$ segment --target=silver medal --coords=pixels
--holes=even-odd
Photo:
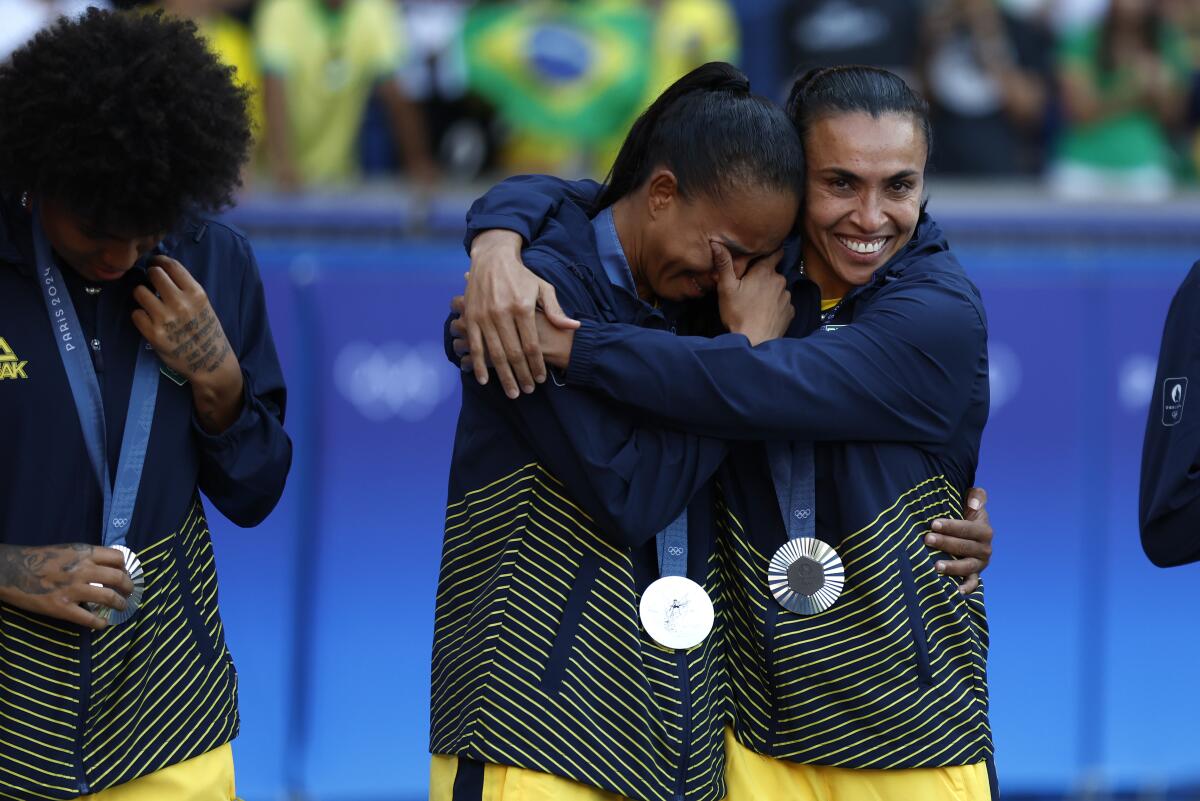
[[[119,625],[129,620],[137,612],[144,593],[144,572],[137,555],[124,545],[108,546],[120,551],[124,555],[125,569],[131,579],[133,586],[133,591],[126,600],[126,608],[123,612],[95,603],[87,603],[88,609],[98,616],[108,621],[110,626]],[[97,583],[92,586],[102,586]]]
[[[703,642],[711,631],[714,623],[714,609],[711,599],[699,584],[683,576],[665,576],[652,583],[642,595],[639,610],[642,623],[646,631],[655,642],[669,649],[689,649]]]
[[[768,567],[768,585],[775,599],[786,609],[797,614],[811,615],[830,609],[838,599],[844,584],[844,570],[839,556],[834,548],[821,540],[810,537],[800,537],[788,541],[776,551]]]

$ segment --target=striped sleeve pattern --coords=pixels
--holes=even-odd
[[[839,549],[846,573],[845,591],[834,606],[818,615],[800,616],[780,609],[767,590],[767,567],[771,556],[757,550],[728,506],[719,515],[726,521],[720,550],[729,576],[729,667],[734,693],[738,739],[756,751],[797,762],[867,769],[919,768],[979,763],[991,755],[986,678],[987,626],[981,589],[964,599],[952,578],[938,575],[932,566],[940,556],[922,543],[932,519],[961,516],[956,493],[940,475],[913,487],[863,529],[844,538]]]
[[[674,800],[682,771],[686,798],[713,801],[724,796],[722,730],[728,715],[728,683],[717,636],[683,654],[657,647],[641,630],[629,555],[602,539],[589,517],[566,496],[560,483],[538,465],[530,464],[449,506],[437,603],[432,671],[431,751],[551,773],[639,801]],[[715,553],[706,588],[723,613]]]
[[[146,591],[140,611],[127,623],[96,633],[0,604],[0,775],[0,799],[73,799],[80,795],[81,781],[93,792],[120,784],[206,752],[230,741],[238,730],[236,675],[226,647],[218,611],[215,564],[207,525],[200,499],[195,497],[179,530],[137,551],[145,572]]]

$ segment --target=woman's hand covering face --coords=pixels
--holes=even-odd
[[[786,279],[776,269],[783,256],[782,247],[738,276],[729,250],[721,243],[711,242],[714,270],[718,276],[717,288],[721,321],[730,332],[744,334],[754,347],[765,341],[783,337],[795,315]]]

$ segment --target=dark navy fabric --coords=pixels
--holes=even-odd
[[[1165,322],[1153,395],[1147,422],[1142,459],[1140,498],[1141,539],[1145,552],[1155,564],[1164,567],[1200,561],[1200,412],[1196,410],[1200,381],[1200,265],[1199,261],[1193,267],[1175,295]]]

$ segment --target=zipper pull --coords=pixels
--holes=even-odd
[[[93,337],[89,343],[92,353],[92,359],[96,373],[100,374],[104,372],[104,363],[101,342],[98,337]]]

